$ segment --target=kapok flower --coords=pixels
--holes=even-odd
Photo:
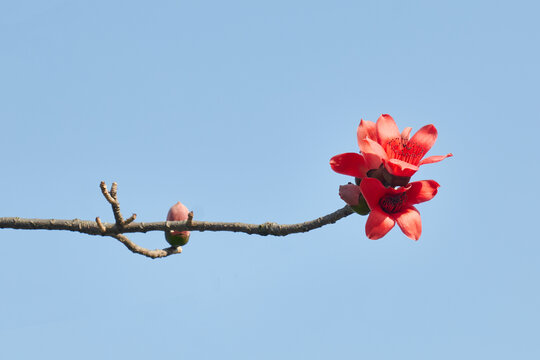
[[[423,159],[424,155],[431,149],[437,138],[437,131],[434,125],[430,124],[425,126],[420,129],[409,139],[411,128],[405,128],[401,135],[393,118],[387,114],[383,114],[378,119],[376,125],[376,139],[373,138],[373,126],[367,122],[363,125],[361,121],[357,133],[359,146],[365,158],[371,157],[370,164],[372,166],[378,162],[372,158],[379,159],[379,164],[383,163],[387,171],[392,175],[405,178],[410,177],[417,171],[420,165],[438,162],[453,155],[451,153],[441,156],[433,156]]]
[[[360,187],[354,184],[350,183],[349,184],[340,186],[339,191],[339,196],[356,212],[361,215],[367,215],[370,211],[368,206],[364,198],[361,193]]]
[[[168,243],[173,246],[181,246],[185,245],[189,241],[190,233],[189,231],[178,231],[170,230],[165,232],[165,236]],[[189,210],[181,202],[177,202],[176,204],[171,207],[167,215],[167,221],[183,221],[187,220],[189,215]]]
[[[365,228],[367,237],[373,240],[379,239],[385,235],[394,227],[396,222],[406,236],[414,240],[418,240],[422,231],[420,212],[412,205],[430,200],[436,195],[440,185],[436,182],[432,180],[426,180],[409,183],[407,186],[395,189],[391,187],[384,187],[378,179],[365,177],[360,184],[360,189],[371,211],[367,220]]]

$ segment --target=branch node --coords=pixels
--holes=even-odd
[[[192,224],[194,214],[193,211],[190,211],[188,214],[188,219],[187,217],[186,225],[191,226]]]

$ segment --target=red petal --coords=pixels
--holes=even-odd
[[[430,124],[419,129],[409,141],[409,143],[413,143],[422,148],[423,152],[422,156],[429,151],[435,142],[437,138],[437,131],[434,125]]]
[[[361,191],[370,209],[372,210],[380,208],[379,202],[380,198],[386,194],[389,189],[384,187],[378,179],[366,177],[362,179],[360,186]]]
[[[372,210],[366,222],[365,228],[366,230],[366,236],[370,239],[375,240],[380,238],[387,234],[395,225],[395,220],[390,217],[390,216],[379,209]]]
[[[355,153],[343,153],[335,156],[331,158],[330,163],[331,168],[336,172],[342,174],[361,178],[365,176],[368,169],[364,158],[361,154]]]
[[[436,181],[432,180],[423,180],[421,181],[413,182],[409,184],[407,191],[407,203],[413,205],[411,204],[416,204],[430,200],[436,195],[440,186]]]
[[[384,162],[385,166],[389,173],[396,176],[411,177],[419,169],[418,166],[413,165],[404,161],[396,159],[390,159]]]
[[[421,234],[422,230],[421,219],[420,214],[416,208],[411,206],[406,208],[397,214],[395,218],[399,226],[405,235],[410,238],[414,240],[418,240]]]
[[[366,138],[369,138],[377,142],[377,138],[376,125],[374,122],[361,120],[361,121],[357,129],[357,139],[360,146],[360,141]]]
[[[399,129],[394,120],[391,116],[387,114],[382,114],[378,119],[376,125],[377,131],[378,141],[382,146],[382,148],[386,148],[386,144],[391,140],[397,138],[401,138],[400,134]]]
[[[380,144],[373,140],[368,138],[359,141],[359,145],[362,152],[366,161],[367,165],[369,169],[377,169],[381,164],[383,159],[387,159],[387,155],[383,148],[382,148]]]
[[[439,156],[431,156],[424,159],[420,161],[419,165],[428,164],[438,162],[448,157],[452,157],[453,155],[452,153],[448,153],[450,154]]]

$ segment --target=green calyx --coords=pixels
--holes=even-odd
[[[350,207],[357,213],[361,215],[365,215],[369,214],[370,210],[368,205],[361,193],[359,197],[359,203],[356,205]]]
[[[165,234],[166,241],[172,246],[178,247],[179,246],[183,246],[187,244],[189,240],[189,235],[183,234],[173,234],[172,231],[166,231]]]

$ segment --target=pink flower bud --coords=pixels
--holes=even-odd
[[[165,232],[165,236],[168,243],[173,246],[182,246],[188,243],[190,235],[190,231],[175,231],[171,230]],[[176,204],[171,207],[167,215],[167,221],[185,221],[188,219],[189,211],[181,202],[177,202]]]
[[[339,187],[339,194],[342,199],[350,206],[354,206],[358,205],[359,201],[359,197],[361,193],[360,188],[360,187],[353,184],[346,184],[348,185],[343,185]]]
[[[342,199],[356,212],[361,215],[365,215],[369,213],[369,208],[362,194],[359,186],[349,183],[350,184],[340,186],[339,190],[339,194]]]

